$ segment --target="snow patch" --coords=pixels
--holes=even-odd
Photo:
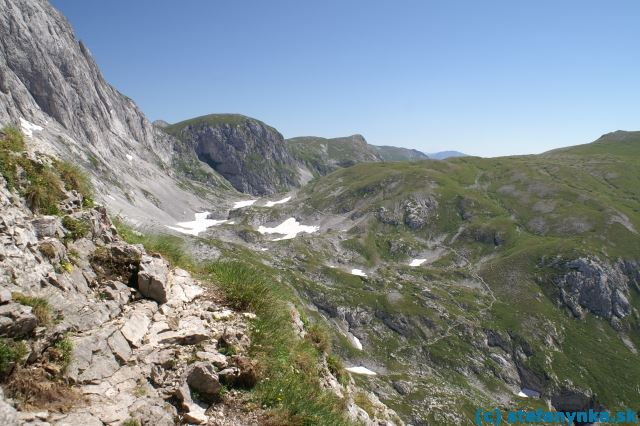
[[[196,236],[200,233],[205,231],[208,227],[216,226],[228,222],[227,220],[215,220],[207,218],[210,212],[203,212],[199,213],[195,213],[195,221],[178,222],[176,227],[170,226],[166,227],[178,232],[190,235]]]
[[[253,199],[255,200],[251,200],[239,201],[235,202],[232,208],[232,210],[250,206],[254,204],[257,200]]]
[[[409,266],[415,267],[418,266],[422,265],[428,259],[414,259],[410,262]]]
[[[522,388],[518,394],[517,395],[517,396],[525,398],[539,398],[541,394],[537,391],[527,388]]]
[[[29,137],[33,136],[33,132],[36,131],[42,131],[43,127],[34,124],[28,121],[23,118],[20,118],[20,125],[24,134]]]
[[[374,376],[378,374],[362,366],[358,366],[356,367],[351,367],[345,368],[345,370],[354,374]]]
[[[269,248],[263,248],[265,247],[261,248],[260,247],[260,251],[264,252],[269,250],[267,249]]]
[[[133,160],[133,156],[130,154],[126,154],[126,156],[127,160],[131,162]]]
[[[361,351],[363,350],[363,347],[360,341],[357,337],[352,335],[351,337],[352,337],[355,348]]]
[[[355,269],[355,268],[351,270],[351,274],[354,275],[363,277],[367,277],[367,274],[363,271],[360,269]]]
[[[319,230],[319,226],[314,226],[302,225],[294,218],[289,218],[279,225],[272,228],[261,226],[258,228],[258,232],[262,234],[281,234],[285,236],[272,240],[273,241],[278,241],[292,239],[302,232],[311,233],[315,232]]]
[[[282,204],[287,202],[292,199],[291,198],[290,196],[288,197],[287,197],[278,201],[268,201],[265,205],[265,207],[272,207],[278,204]]]

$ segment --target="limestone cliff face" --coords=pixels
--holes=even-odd
[[[45,0],[0,0],[0,126],[10,125],[22,128],[29,137],[29,149],[68,159],[90,171],[94,178],[99,199],[107,201],[114,211],[121,211],[140,221],[149,222],[151,218],[163,224],[173,223],[175,218],[184,218],[184,211],[201,209],[207,201],[184,189],[182,178],[173,167],[178,155],[175,147],[179,142],[156,129],[138,108],[133,101],[120,93],[106,82],[87,48],[75,36],[67,20]],[[208,192],[214,196],[221,180],[213,178]]]
[[[238,191],[260,195],[286,191],[298,184],[295,160],[289,152],[281,134],[273,128],[255,119],[235,114],[214,114],[188,120],[163,129],[176,137],[194,150],[200,160],[207,163],[230,182]]]

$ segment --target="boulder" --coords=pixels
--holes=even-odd
[[[194,364],[193,364],[187,374],[186,382],[190,388],[198,392],[202,399],[208,402],[214,402],[219,396],[222,386],[219,381],[219,378],[211,364],[206,362],[199,362]]]
[[[14,407],[5,401],[3,392],[0,387],[0,424],[4,426],[18,426],[19,422],[17,413]]]
[[[42,216],[32,220],[31,223],[38,239],[40,239],[52,237],[61,238],[64,236],[64,232],[62,228],[61,219],[56,216]]]
[[[167,302],[170,290],[169,285],[170,281],[168,280],[169,272],[168,266],[162,258],[152,257],[147,255],[143,255],[140,261],[138,276],[138,289],[142,295],[157,301],[159,303],[163,303]]]
[[[29,335],[37,327],[37,318],[32,312],[32,307],[21,305],[17,303],[7,303],[0,306],[0,336],[19,337],[23,337]]]

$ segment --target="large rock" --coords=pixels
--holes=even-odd
[[[3,392],[0,387],[0,425],[7,426],[18,426],[18,416],[16,411],[14,407],[9,404],[5,401]]]
[[[257,120],[240,115],[221,114],[199,117],[166,127],[165,131],[177,137],[194,150],[200,160],[208,164],[225,178],[239,191],[260,195],[276,193],[298,185],[298,178],[295,170],[296,162],[290,152],[281,134],[273,128]]]
[[[169,270],[167,263],[161,258],[144,255],[140,261],[138,276],[138,289],[143,296],[153,299],[160,303],[165,303],[168,299],[170,289],[169,285],[170,281],[168,280]]]
[[[61,219],[56,216],[42,216],[30,221],[35,231],[36,235],[39,239],[51,237],[55,237],[60,238],[64,236],[64,232],[62,228]]]
[[[222,386],[219,381],[218,375],[212,365],[206,362],[199,362],[192,365],[190,370],[187,375],[186,381],[189,387],[197,392],[206,402],[214,402],[219,396]]]
[[[17,303],[7,303],[0,306],[0,336],[19,337],[24,337],[30,335],[37,325],[37,318],[32,312],[32,307],[21,305]]]
[[[585,310],[610,321],[614,324],[620,324],[619,320],[630,314],[631,308],[628,300],[629,284],[629,278],[626,274],[624,268],[617,264],[611,265],[601,261],[595,257],[580,258],[566,262],[561,266],[565,273],[555,278],[555,283],[559,287],[561,300],[572,311],[574,315],[579,317],[583,315]]]

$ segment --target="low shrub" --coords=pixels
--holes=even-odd
[[[87,236],[89,232],[90,228],[89,224],[87,221],[80,219],[76,219],[70,216],[65,216],[62,220],[62,224],[67,231],[65,234],[65,240],[70,240],[74,241]]]
[[[16,341],[9,339],[4,339],[0,339],[0,378],[6,377],[12,370],[26,355],[28,351],[25,343],[21,341]]]

